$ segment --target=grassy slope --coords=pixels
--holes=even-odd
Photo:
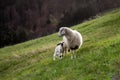
[[[77,25],[73,27],[72,28],[77,30],[82,33],[84,41],[84,42],[81,48],[77,52],[77,58],[73,60],[70,59],[70,54],[64,57],[61,61],[59,60],[53,61],[52,58],[54,50],[55,47],[57,42],[58,42],[63,39],[61,38],[60,38],[55,34],[41,38],[33,40],[23,43],[12,46],[7,47],[0,49],[0,80],[111,80],[112,75],[118,75],[120,72],[120,25],[120,8],[109,13],[105,13],[104,16],[98,18],[90,21],[87,21],[81,24]]]

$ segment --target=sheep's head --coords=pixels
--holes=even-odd
[[[66,33],[66,28],[65,27],[61,27],[59,30],[58,34],[60,37],[65,35]]]

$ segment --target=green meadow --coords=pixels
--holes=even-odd
[[[36,39],[32,40],[22,43],[11,46],[8,46],[0,49],[0,80],[112,80],[112,77],[116,76],[120,78],[120,28],[120,9],[117,9],[110,12],[107,12],[94,19],[88,21],[84,21],[83,23],[70,27],[80,32],[82,34],[83,38],[83,44],[81,48],[77,50],[77,58],[71,60],[70,56],[71,56],[69,52],[66,56],[64,56],[62,60],[57,59],[53,62],[53,54],[57,43],[62,40],[62,37],[58,37],[57,33]]]

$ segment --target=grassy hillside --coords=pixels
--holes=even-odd
[[[111,80],[112,76],[117,77],[120,75],[120,9],[118,9],[111,12],[106,13],[102,16],[96,19],[89,21],[87,21],[81,24],[71,27],[74,29],[80,31],[83,36],[84,43],[83,44],[81,48],[77,52],[77,58],[72,60],[70,58],[70,54],[68,54],[61,60],[52,61],[53,56],[54,48],[56,47],[56,43],[63,39],[59,37],[58,37],[57,33],[48,36],[33,40],[23,43],[3,48],[0,49],[0,80]]]

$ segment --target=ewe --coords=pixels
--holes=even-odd
[[[82,36],[78,31],[70,29],[71,28],[65,27],[61,27],[59,30],[58,34],[59,36],[63,36],[63,40],[67,46],[68,50],[71,50],[72,51],[71,58],[71,59],[76,58],[76,50],[80,48],[83,42],[82,40]]]

